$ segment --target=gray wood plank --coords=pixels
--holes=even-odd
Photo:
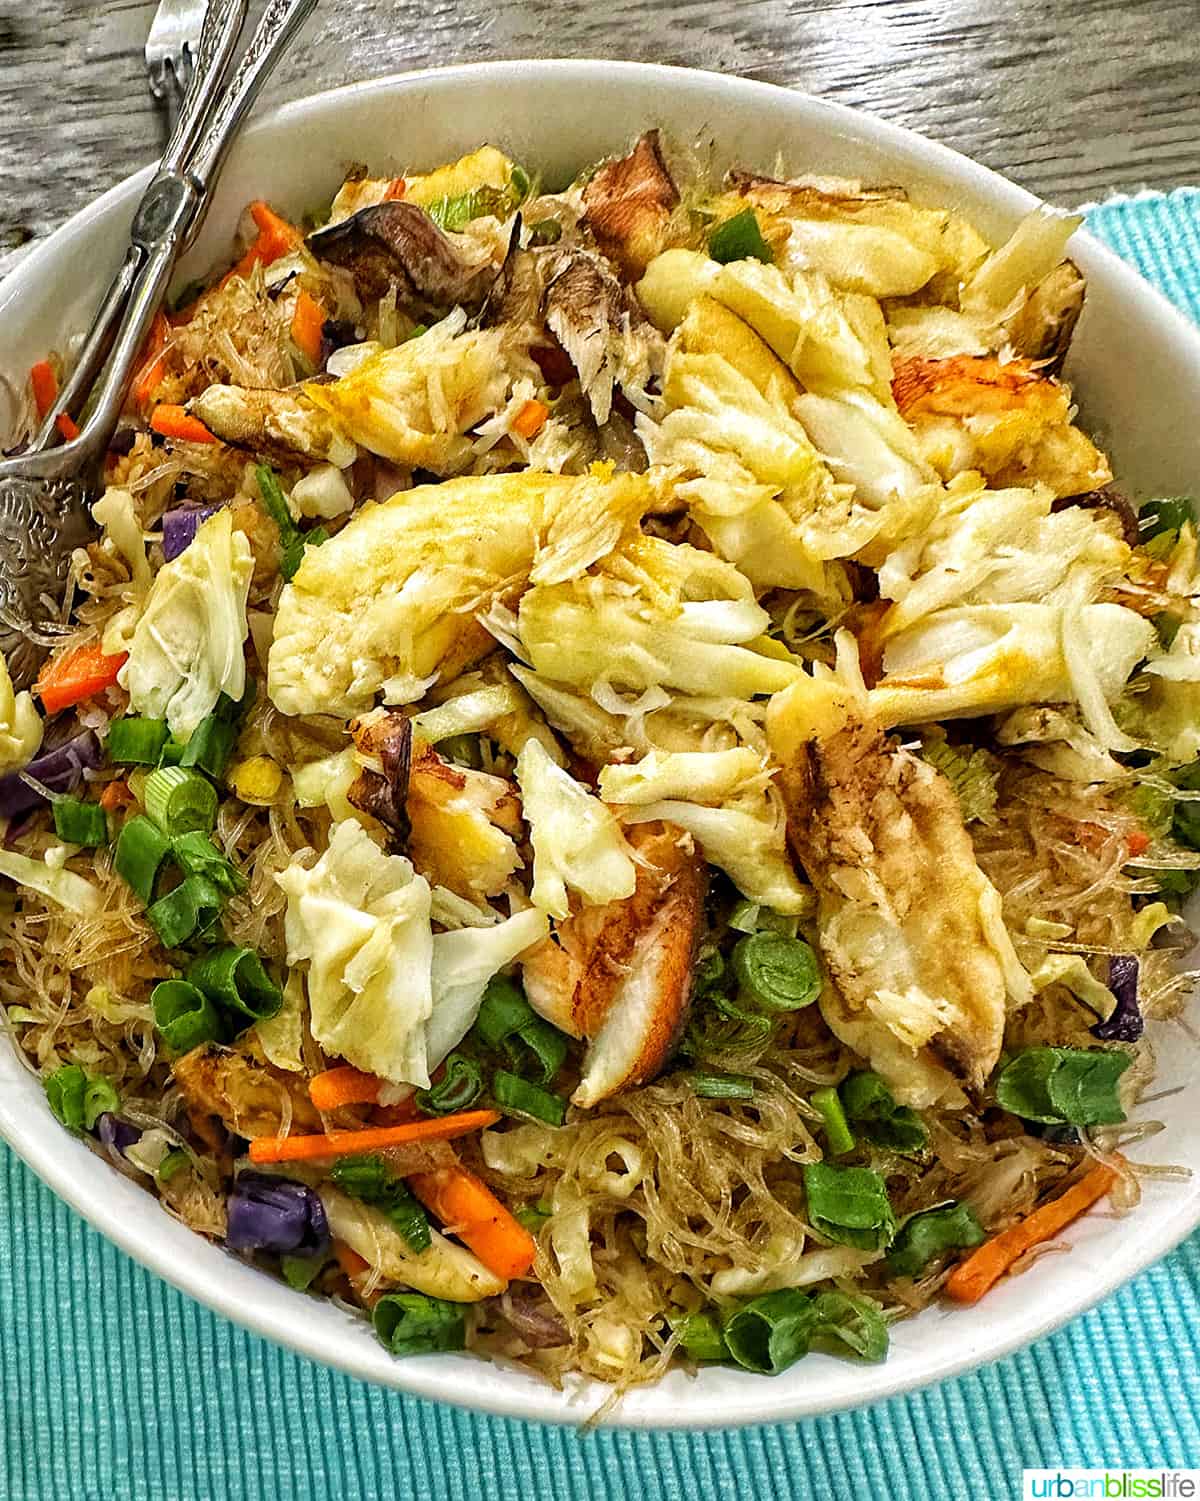
[[[267,104],[353,80],[430,64],[521,56],[617,56],[710,67],[812,91],[912,127],[974,156],[1056,202],[1072,204],[1120,192],[1200,182],[1200,38],[1196,0],[606,0],[327,0],[267,91]],[[0,0],[0,273],[19,250],[155,155],[162,126],[145,84],[140,53],[155,5],[139,0]]]

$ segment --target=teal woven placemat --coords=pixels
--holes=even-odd
[[[1021,1468],[1064,1465],[1148,1467],[1200,1465],[1200,1235],[1063,1331],[1012,1358],[928,1391],[863,1410],[798,1424],[714,1434],[590,1434],[484,1418],[394,1395],[313,1365],[224,1322],[140,1269],[46,1191],[9,1151],[0,1147],[0,1360],[5,1414],[0,1435],[0,1499],[7,1501],[372,1501],[381,1497],[541,1501],[610,1496],[696,1501],[719,1496],[1001,1501],[1021,1494]],[[1200,191],[1102,205],[1090,214],[1091,227],[1191,314],[1200,318]]]

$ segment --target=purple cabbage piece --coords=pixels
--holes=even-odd
[[[240,1173],[227,1200],[227,1246],[236,1251],[262,1250],[283,1254],[313,1256],[328,1250],[330,1237],[325,1210],[319,1197],[311,1188],[293,1181],[250,1171]]]
[[[190,546],[201,524],[215,514],[219,507],[183,507],[165,513],[162,518],[163,553],[165,561],[172,561]]]
[[[1109,987],[1116,999],[1116,1007],[1110,1016],[1090,1029],[1093,1036],[1105,1041],[1133,1042],[1141,1038],[1144,1028],[1144,1020],[1137,999],[1139,971],[1139,961],[1134,955],[1112,955],[1109,961]]]
[[[82,779],[84,769],[97,769],[102,763],[103,753],[95,733],[88,729],[51,750],[44,750],[23,770],[54,793],[70,793],[76,790]],[[42,794],[21,779],[20,773],[13,772],[0,777],[0,817],[14,819],[42,805],[44,801]]]
[[[104,1112],[98,1119],[96,1125],[96,1134],[103,1145],[123,1153],[125,1149],[140,1140],[142,1131],[110,1112]]]

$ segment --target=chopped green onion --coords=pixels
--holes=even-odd
[[[487,985],[475,1026],[480,1039],[486,1047],[496,1050],[505,1039],[537,1016],[514,981],[502,976],[496,976]]]
[[[417,1091],[415,1098],[418,1106],[425,1114],[440,1115],[457,1113],[467,1109],[477,1100],[483,1089],[483,1076],[481,1067],[477,1060],[461,1052],[451,1052],[444,1062],[441,1079],[429,1088]]]
[[[1177,534],[1187,522],[1195,523],[1194,501],[1188,497],[1169,497],[1150,500],[1141,506],[1138,515],[1139,537],[1143,544],[1151,539],[1164,533]]]
[[[496,976],[487,986],[475,1028],[476,1035],[486,1048],[504,1053],[514,1071],[531,1072],[541,1085],[550,1083],[566,1060],[569,1043],[564,1035],[535,1013],[517,986],[504,976]]]
[[[896,1221],[883,1178],[872,1169],[857,1167],[840,1167],[825,1163],[806,1164],[803,1169],[808,1205],[808,1218],[814,1229],[831,1240],[850,1245],[862,1250],[876,1251],[885,1249],[894,1237]]]
[[[897,1276],[917,1276],[934,1257],[951,1250],[972,1248],[982,1243],[986,1236],[972,1208],[964,1202],[953,1201],[909,1216],[901,1224],[886,1258],[888,1270]]]
[[[557,243],[561,238],[563,231],[560,221],[550,217],[535,222],[529,226],[528,239],[529,245],[543,246]]]
[[[841,1156],[854,1149],[855,1138],[848,1124],[841,1100],[836,1089],[826,1087],[814,1091],[810,1098],[811,1104],[820,1112],[829,1153],[834,1156]]]
[[[269,466],[259,465],[255,471],[259,490],[265,508],[279,529],[281,550],[280,571],[285,581],[290,581],[301,565],[307,543],[318,545],[328,539],[328,533],[322,527],[307,535],[300,531],[292,516],[278,479]]]
[[[110,724],[106,745],[107,753],[111,761],[119,763],[157,766],[164,747],[169,737],[169,731],[165,721],[138,717],[128,717],[115,720]]]
[[[478,734],[457,734],[438,742],[438,753],[445,759],[476,770],[481,770],[484,762]]]
[[[77,1063],[62,1066],[45,1079],[45,1089],[49,1106],[58,1120],[70,1130],[77,1132],[93,1129],[100,1115],[116,1111],[120,1103],[118,1094],[109,1080],[101,1076],[89,1076]]]
[[[151,1003],[157,1027],[168,1047],[173,1053],[181,1055],[204,1043],[221,1039],[225,1030],[220,1015],[210,999],[194,985],[183,979],[161,981],[152,992]]]
[[[198,772],[181,766],[159,767],[146,778],[144,795],[147,814],[164,833],[172,837],[194,832],[210,833],[216,822],[218,802],[216,789],[208,779]]]
[[[720,1361],[728,1358],[729,1352],[724,1333],[715,1315],[707,1310],[671,1318],[670,1322],[673,1330],[679,1336],[679,1346],[689,1358],[695,1361]]]
[[[378,1337],[391,1354],[399,1356],[459,1350],[465,1347],[465,1321],[461,1305],[437,1299],[418,1293],[391,1293],[379,1299],[372,1312],[373,1326]]]
[[[723,1058],[733,1055],[745,1056],[756,1055],[768,1043],[772,1030],[771,1019],[757,1012],[745,1010],[720,992],[710,992],[704,1005],[698,1008],[686,1032],[681,1050],[698,1059]]]
[[[512,1211],[514,1216],[522,1226],[532,1234],[536,1235],[551,1216],[552,1210],[542,1208],[540,1204],[523,1206]]]
[[[163,765],[174,764],[187,768],[196,768],[215,778],[223,776],[235,747],[238,733],[236,725],[214,714],[201,721],[183,746],[170,743],[164,748]],[[172,751],[172,759],[165,754],[168,750]]]
[[[14,1024],[40,1024],[44,1019],[31,1009],[20,1005],[9,1005],[5,1010],[8,1021]]]
[[[1078,1049],[1034,1046],[1017,1053],[1002,1069],[996,1084],[996,1101],[1004,1109],[1024,1119],[1046,1124],[1094,1125],[1118,1123],[1126,1119],[1117,1088],[1121,1076],[1133,1061],[1131,1055],[1116,1049]]]
[[[710,233],[708,243],[710,257],[718,262],[725,263],[752,258],[767,263],[773,262],[774,254],[769,244],[765,241],[754,209],[747,208],[719,224]]]
[[[420,1253],[428,1249],[431,1243],[431,1230],[426,1212],[386,1161],[377,1154],[337,1159],[331,1170],[331,1178],[343,1191],[377,1208],[388,1217],[414,1252]]]
[[[817,1322],[813,1332],[813,1342],[841,1344],[865,1362],[878,1363],[886,1357],[889,1344],[888,1326],[877,1305],[870,1299],[837,1291],[827,1291],[812,1296],[812,1310]]]
[[[157,826],[145,815],[137,815],[126,822],[119,835],[114,855],[114,868],[147,907],[152,902],[155,883],[158,872],[171,847],[170,842]]]
[[[405,342],[407,342],[421,337],[429,331],[429,325],[422,323],[417,323],[410,331]]]
[[[268,975],[259,957],[253,950],[224,944],[207,952],[193,962],[187,972],[187,980],[213,1001],[229,1010],[241,1013],[253,1021],[265,1021],[276,1015],[282,1005],[282,991]]]
[[[221,892],[203,876],[188,876],[181,884],[147,909],[147,917],[165,948],[176,948],[196,935],[204,936],[218,920],[221,906]]]
[[[725,976],[725,965],[723,957],[717,949],[713,948],[702,952],[696,965],[693,977],[693,998],[699,998],[719,988]]]
[[[686,1079],[693,1093],[698,1097],[722,1100],[747,1100],[753,1098],[755,1090],[754,1080],[744,1075],[718,1073],[696,1070],[679,1076]]]
[[[510,189],[484,185],[459,195],[443,197],[424,207],[426,212],[444,231],[459,232],[474,219],[490,215],[503,219],[511,212],[519,198],[514,201],[514,194]]]
[[[66,795],[55,799],[52,805],[53,820],[57,836],[67,843],[90,847],[96,847],[108,843],[108,825],[105,810],[97,803],[84,801]]]
[[[508,1071],[498,1070],[493,1079],[492,1091],[496,1104],[507,1115],[541,1122],[557,1127],[562,1125],[565,1119],[567,1103],[563,1097],[551,1093]]]
[[[296,1291],[306,1291],[326,1264],[328,1258],[324,1254],[308,1257],[286,1255],[282,1256],[280,1262],[280,1270],[289,1287]]]
[[[758,1374],[777,1375],[808,1353],[817,1320],[810,1298],[802,1291],[795,1289],[782,1289],[758,1296],[730,1313],[725,1320],[723,1332],[729,1353],[739,1365]]]
[[[847,1120],[857,1127],[859,1134],[871,1144],[889,1150],[907,1153],[922,1150],[927,1143],[928,1133],[918,1113],[913,1108],[898,1106],[885,1081],[873,1071],[861,1070],[852,1073],[843,1080],[838,1092]]]
[[[734,949],[732,959],[734,972],[741,987],[756,1004],[771,1012],[786,1012],[800,1009],[815,1001],[821,990],[821,972],[815,953],[803,940],[768,931],[761,931],[739,940]]]
[[[176,863],[185,874],[204,877],[224,894],[238,894],[246,889],[247,881],[205,833],[197,831],[177,837],[171,844],[171,853]]]
[[[156,1181],[161,1184],[167,1183],[189,1164],[189,1154],[181,1148],[173,1148],[165,1154],[155,1173]]]
[[[295,525],[283,491],[273,470],[268,465],[258,465],[255,470],[256,480],[264,508],[280,530],[281,534],[295,530]]]
[[[728,926],[732,929],[747,934],[752,934],[758,931],[759,927],[758,917],[762,909],[760,904],[746,899],[741,899],[735,905],[728,918]]]
[[[532,184],[529,175],[521,165],[514,163],[511,169],[509,181],[509,191],[514,200],[514,206],[519,205],[529,194]]]

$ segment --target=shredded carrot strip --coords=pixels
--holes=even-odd
[[[407,190],[405,178],[401,176],[391,180],[384,196],[384,202],[404,199]]]
[[[49,361],[43,360],[34,364],[30,372],[30,378],[38,419],[44,420],[53,406],[58,394],[58,383],[54,370]]]
[[[494,1124],[501,1116],[495,1110],[477,1110],[435,1119],[419,1120],[397,1126],[336,1131],[317,1135],[257,1138],[250,1143],[249,1154],[252,1162],[267,1163],[327,1158],[370,1153],[417,1141],[450,1140]]]
[[[55,425],[64,439],[69,442],[78,437],[80,433],[80,428],[69,414],[64,412],[58,415]]]
[[[274,212],[266,203],[260,200],[249,205],[250,214],[259,232],[257,238],[242,258],[222,280],[222,285],[237,277],[245,279],[258,264],[268,265],[289,253],[301,243],[303,238],[299,230]]]
[[[153,430],[168,438],[197,443],[212,444],[218,441],[208,428],[197,419],[191,416],[183,406],[161,403],[155,407],[150,423]]]
[[[377,1102],[382,1081],[376,1076],[362,1072],[348,1065],[327,1069],[310,1080],[309,1089],[310,1098],[317,1109],[324,1112],[335,1110],[343,1106]]]
[[[946,1293],[956,1301],[966,1304],[977,1302],[1019,1258],[1035,1245],[1053,1237],[1110,1191],[1117,1178],[1116,1172],[1105,1164],[1099,1164],[1057,1198],[1039,1207],[1019,1222],[979,1247],[955,1269],[945,1284]]]
[[[115,811],[133,805],[137,802],[125,780],[117,779],[108,783],[104,788],[99,799],[100,806],[107,812]]]
[[[529,441],[541,430],[549,416],[549,407],[534,398],[525,403],[511,424],[512,430]]]
[[[1143,831],[1135,831],[1127,837],[1127,849],[1130,857],[1135,857],[1144,853],[1150,845],[1150,836]]]
[[[366,1259],[362,1257],[344,1242],[335,1238],[332,1243],[334,1252],[339,1265],[348,1277],[353,1278],[368,1270],[369,1264]]]
[[[306,291],[302,290],[298,294],[291,326],[292,339],[311,365],[315,367],[320,366],[325,318],[324,310]]]
[[[535,1243],[529,1234],[482,1182],[464,1167],[457,1165],[411,1176],[406,1180],[416,1197],[496,1275],[508,1279],[523,1276],[534,1263]]]
[[[114,685],[120,669],[127,659],[127,654],[106,655],[97,642],[53,658],[45,665],[33,691],[40,697],[46,713],[56,713]]]
[[[164,353],[170,334],[170,325],[164,313],[160,311],[155,317],[143,350],[143,359],[132,388],[132,396],[137,407],[147,407],[166,373],[166,364]]]

